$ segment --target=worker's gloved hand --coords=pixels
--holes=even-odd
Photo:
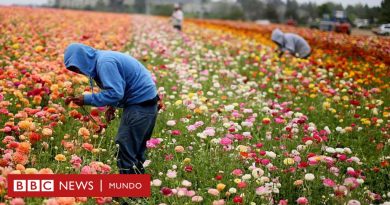
[[[114,119],[115,117],[115,108],[111,106],[106,110],[105,115],[105,119],[107,123],[108,123]]]
[[[82,94],[81,96],[75,97],[70,97],[66,98],[65,103],[68,104],[71,102],[72,102],[77,105],[79,106],[83,106],[84,104],[84,97]]]

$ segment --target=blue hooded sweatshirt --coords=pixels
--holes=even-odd
[[[89,76],[91,88],[93,84],[92,78],[94,79],[102,90],[101,92],[84,95],[84,104],[89,105],[97,106],[97,107],[110,105],[116,107],[125,107],[129,105],[140,103],[155,98],[157,94],[156,86],[149,71],[138,61],[134,58],[128,55],[119,52],[102,50],[98,50],[83,44],[73,43],[67,47],[64,56],[64,64],[68,70],[71,66],[77,67],[84,75]]]
[[[277,29],[273,30],[272,35],[271,34],[272,41],[276,42],[283,52],[287,50],[296,56],[302,58],[306,57],[311,53],[311,49],[309,45],[305,39],[300,36],[296,34],[290,33],[283,33],[280,29]]]

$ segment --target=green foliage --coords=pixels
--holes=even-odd
[[[390,23],[390,0],[383,0],[381,4],[380,16],[379,17],[380,22],[385,23]]]

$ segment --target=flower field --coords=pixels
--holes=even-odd
[[[131,201],[140,204],[322,204],[390,204],[390,141],[389,128],[390,104],[389,91],[390,39],[377,37],[353,37],[298,28],[280,26],[282,30],[299,33],[308,39],[314,49],[313,55],[307,60],[296,59],[289,56],[278,57],[269,38],[270,33],[277,25],[266,27],[241,22],[192,20],[186,21],[183,33],[175,32],[166,18],[118,14],[61,10],[0,7],[0,149],[0,202],[13,205],[34,204],[60,205],[85,204],[115,204],[112,198],[61,197],[55,198],[11,198],[7,196],[7,174],[100,174],[117,173],[115,136],[121,113],[117,112],[117,118],[102,130],[95,121],[104,121],[104,108],[79,107],[73,104],[65,105],[64,101],[66,97],[91,91],[86,77],[67,71],[63,64],[63,51],[70,42],[79,42],[101,49],[110,49],[125,52],[140,60],[152,73],[165,106],[159,114],[153,137],[147,144],[146,172],[151,175],[152,194],[150,198]]]

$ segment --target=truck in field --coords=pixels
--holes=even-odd
[[[318,24],[313,24],[309,27],[319,29],[323,31],[331,31],[340,33],[351,34],[351,29],[352,27],[350,22],[346,15],[346,11],[336,11],[333,16],[331,16],[327,14],[323,16],[323,17]]]

